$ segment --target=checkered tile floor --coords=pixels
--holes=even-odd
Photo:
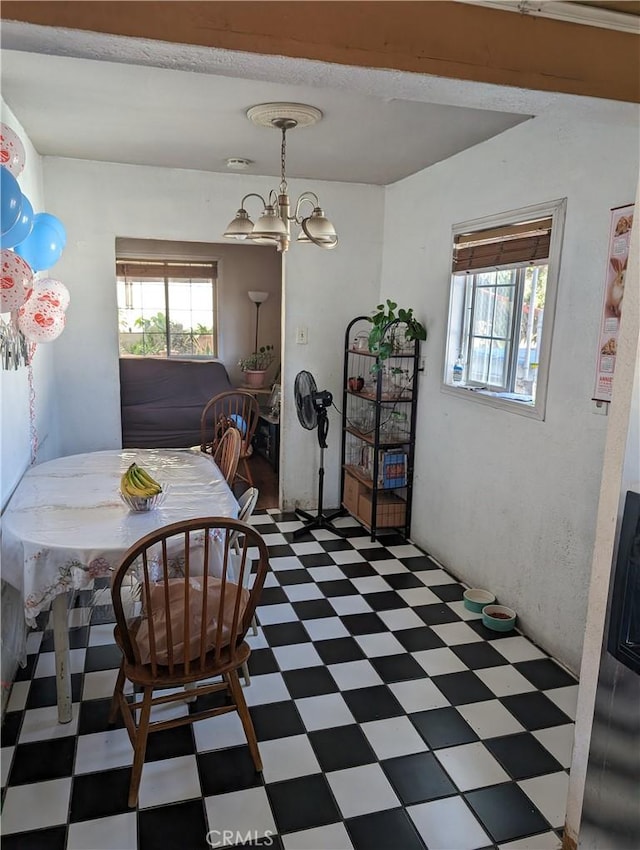
[[[193,850],[215,846],[268,846],[290,850],[466,850],[477,848],[548,850],[559,847],[565,808],[577,686],[574,679],[522,635],[490,633],[461,603],[463,588],[419,549],[392,538],[376,544],[349,518],[338,520],[347,536],[342,540],[323,529],[293,543],[292,532],[301,525],[294,515],[268,511],[253,516],[270,549],[271,567],[258,611],[259,635],[250,638],[252,683],[245,691],[259,742],[265,771],[255,773],[237,714],[228,714],[150,736],[137,811],[126,806],[133,750],[122,726],[108,727],[106,720],[119,658],[110,623],[100,622],[99,609],[72,608],[72,625],[91,613],[91,624],[71,629],[73,722],[65,726],[56,723],[53,644],[49,632],[30,634],[28,663],[13,686],[2,732],[3,850]],[[187,712],[190,705],[181,703],[168,711]]]

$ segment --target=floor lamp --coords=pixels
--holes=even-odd
[[[259,309],[262,303],[267,300],[269,293],[265,291],[249,291],[248,295],[251,301],[255,304],[256,308],[255,340],[254,354],[258,352],[259,315]]]

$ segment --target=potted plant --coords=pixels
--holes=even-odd
[[[394,354],[403,351],[407,343],[417,340],[424,341],[427,337],[426,328],[413,316],[413,308],[406,309],[402,308],[397,309],[398,304],[387,298],[386,304],[377,305],[376,311],[368,320],[373,324],[368,336],[368,346],[370,351],[377,355],[379,363],[388,358]]]
[[[247,386],[255,388],[259,388],[263,386],[266,371],[275,359],[274,345],[261,346],[261,347],[247,357],[239,360],[238,364],[242,372],[244,373]]]

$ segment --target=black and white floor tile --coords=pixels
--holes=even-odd
[[[265,770],[255,773],[237,714],[228,714],[150,736],[137,810],[126,807],[133,750],[122,724],[107,726],[107,714],[119,658],[109,622],[101,622],[98,609],[71,609],[73,721],[65,726],[57,722],[52,638],[48,631],[29,635],[28,662],[13,685],[2,730],[2,850],[192,850],[228,846],[260,846],[294,850],[553,850],[560,846],[571,752],[577,685],[575,679],[518,632],[492,633],[462,605],[463,587],[420,550],[393,537],[375,543],[349,518],[339,520],[345,539],[321,529],[293,542],[292,532],[301,526],[295,515],[268,511],[253,516],[269,547],[272,563],[258,611],[259,635],[249,637],[251,684],[245,691],[257,734]],[[162,709],[165,714],[190,711],[188,703]]]

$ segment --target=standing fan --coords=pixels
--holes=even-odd
[[[316,383],[312,375],[307,371],[302,371],[297,374],[294,387],[295,401],[298,418],[302,426],[308,430],[317,429],[317,434],[320,451],[320,460],[318,474],[318,500],[317,513],[315,517],[302,509],[296,508],[296,512],[307,520],[301,528],[294,532],[294,538],[316,528],[326,528],[341,536],[342,532],[333,526],[332,520],[343,512],[338,510],[325,517],[323,511],[324,451],[327,447],[328,422],[327,409],[332,403],[332,394],[328,391],[318,391]]]

